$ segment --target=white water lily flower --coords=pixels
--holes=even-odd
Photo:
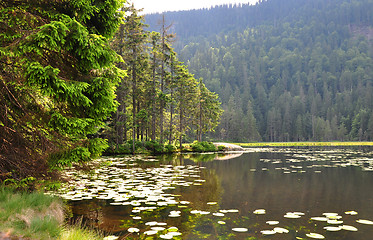
[[[223,225],[225,225],[227,223],[223,221],[218,221],[218,224]]]

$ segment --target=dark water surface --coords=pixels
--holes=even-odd
[[[90,186],[88,179],[100,179],[100,186],[111,185],[112,190],[103,190],[109,197],[111,191],[115,194],[130,196],[128,200],[97,199],[97,195],[90,200],[77,199],[69,201],[74,216],[107,233],[126,239],[161,239],[170,227],[177,227],[181,235],[172,239],[313,239],[306,234],[317,233],[322,235],[327,239],[358,240],[373,239],[373,226],[356,222],[360,219],[373,221],[373,158],[372,149],[315,149],[267,149],[251,151],[234,158],[216,161],[217,155],[178,155],[146,160],[121,158],[107,159],[117,164],[115,169],[105,166],[103,172],[97,170],[95,175],[83,176],[83,180],[78,177],[75,192],[85,192]],[[136,193],[144,189],[157,189],[174,201],[164,205],[157,203],[156,199],[152,201],[143,196],[134,197],[127,191],[119,190],[113,186],[122,179],[137,179],[126,188],[133,189],[139,184],[143,185]],[[312,217],[325,217],[324,213],[338,213],[337,220],[342,222],[336,224],[311,220]],[[342,230],[334,232],[328,231],[323,227],[348,225],[358,228],[356,232]],[[290,233],[278,233],[266,236],[260,231],[273,229],[277,226],[287,229]],[[148,237],[143,233],[155,226],[148,222],[163,223],[156,226],[166,229]],[[295,219],[283,217],[288,212],[298,212],[299,218]],[[175,166],[184,166],[188,171],[174,173]],[[132,227],[138,228],[140,233],[130,233],[126,230]],[[265,209],[265,214],[259,215],[252,213],[258,209]],[[233,228],[246,228],[248,232],[235,232]],[[156,176],[162,176],[162,182],[154,183]],[[275,225],[270,225],[266,222],[271,220],[280,222]],[[141,201],[135,206],[129,204],[136,199]],[[114,173],[118,169],[125,169],[124,174]],[[347,211],[357,211],[357,215],[346,214]],[[170,215],[171,211],[179,212],[174,216]],[[192,210],[205,211],[201,214]],[[153,187],[165,184],[163,188]],[[225,216],[215,216],[217,212]],[[154,209],[145,209],[151,205]],[[161,172],[150,172],[154,169]],[[170,181],[165,183],[168,176]],[[143,207],[140,212],[135,211]],[[167,173],[161,171],[165,168]]]

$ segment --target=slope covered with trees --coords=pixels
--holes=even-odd
[[[190,71],[197,77],[202,77],[207,87],[218,94],[225,110],[218,128],[213,137],[219,139],[234,141],[252,141],[347,140],[373,140],[373,21],[373,0],[316,0],[312,1],[300,0],[269,0],[261,2],[254,6],[222,6],[217,8],[165,14],[166,19],[175,23],[174,31],[180,36],[180,44],[177,48],[182,59],[188,63]],[[149,25],[157,25],[152,21],[157,15],[147,17]],[[198,21],[198,24],[188,25],[191,21]]]

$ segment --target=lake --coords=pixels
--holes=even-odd
[[[119,239],[324,239],[338,239],[353,240],[370,239],[373,235],[373,148],[307,148],[301,149],[261,148],[249,149],[245,152],[227,155],[217,154],[184,154],[154,157],[135,156],[127,157],[104,158],[97,161],[100,166],[90,173],[84,173],[71,171],[66,174],[72,179],[70,186],[62,189],[60,195],[67,199],[73,215],[72,221],[79,219],[87,224]]]

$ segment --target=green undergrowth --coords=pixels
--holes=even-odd
[[[133,153],[138,154],[146,153],[153,154],[166,154],[173,153],[177,150],[175,146],[170,144],[162,144],[156,141],[135,141],[135,152],[133,152],[133,144],[132,140],[125,143],[116,145],[117,144],[111,144],[106,150],[103,155],[112,155],[133,154]]]
[[[17,191],[12,188],[0,186],[0,232],[5,239],[49,239],[68,240],[103,239],[103,237],[78,225],[70,226],[65,225],[65,212],[64,205],[61,199],[43,194],[39,192],[25,192]]]
[[[328,146],[373,146],[373,142],[264,142],[262,143],[235,143],[238,145],[244,147],[301,147],[306,146],[304,147],[311,146],[321,146],[319,147]]]
[[[137,140],[135,143],[135,154],[168,154],[178,152],[213,152],[224,151],[226,147],[222,146],[216,147],[212,142],[208,142],[204,141],[203,142],[195,141],[189,144],[183,144],[183,148],[181,149],[176,148],[175,145],[170,144],[166,143],[167,144],[162,144],[156,141],[146,141],[142,142]],[[110,145],[109,148],[105,151],[104,155],[112,155],[133,154],[133,144],[132,140],[123,144],[117,145]]]
[[[190,143],[190,148],[191,148],[193,152],[214,152],[218,151],[218,148],[211,142],[204,142],[194,141],[191,145]]]

